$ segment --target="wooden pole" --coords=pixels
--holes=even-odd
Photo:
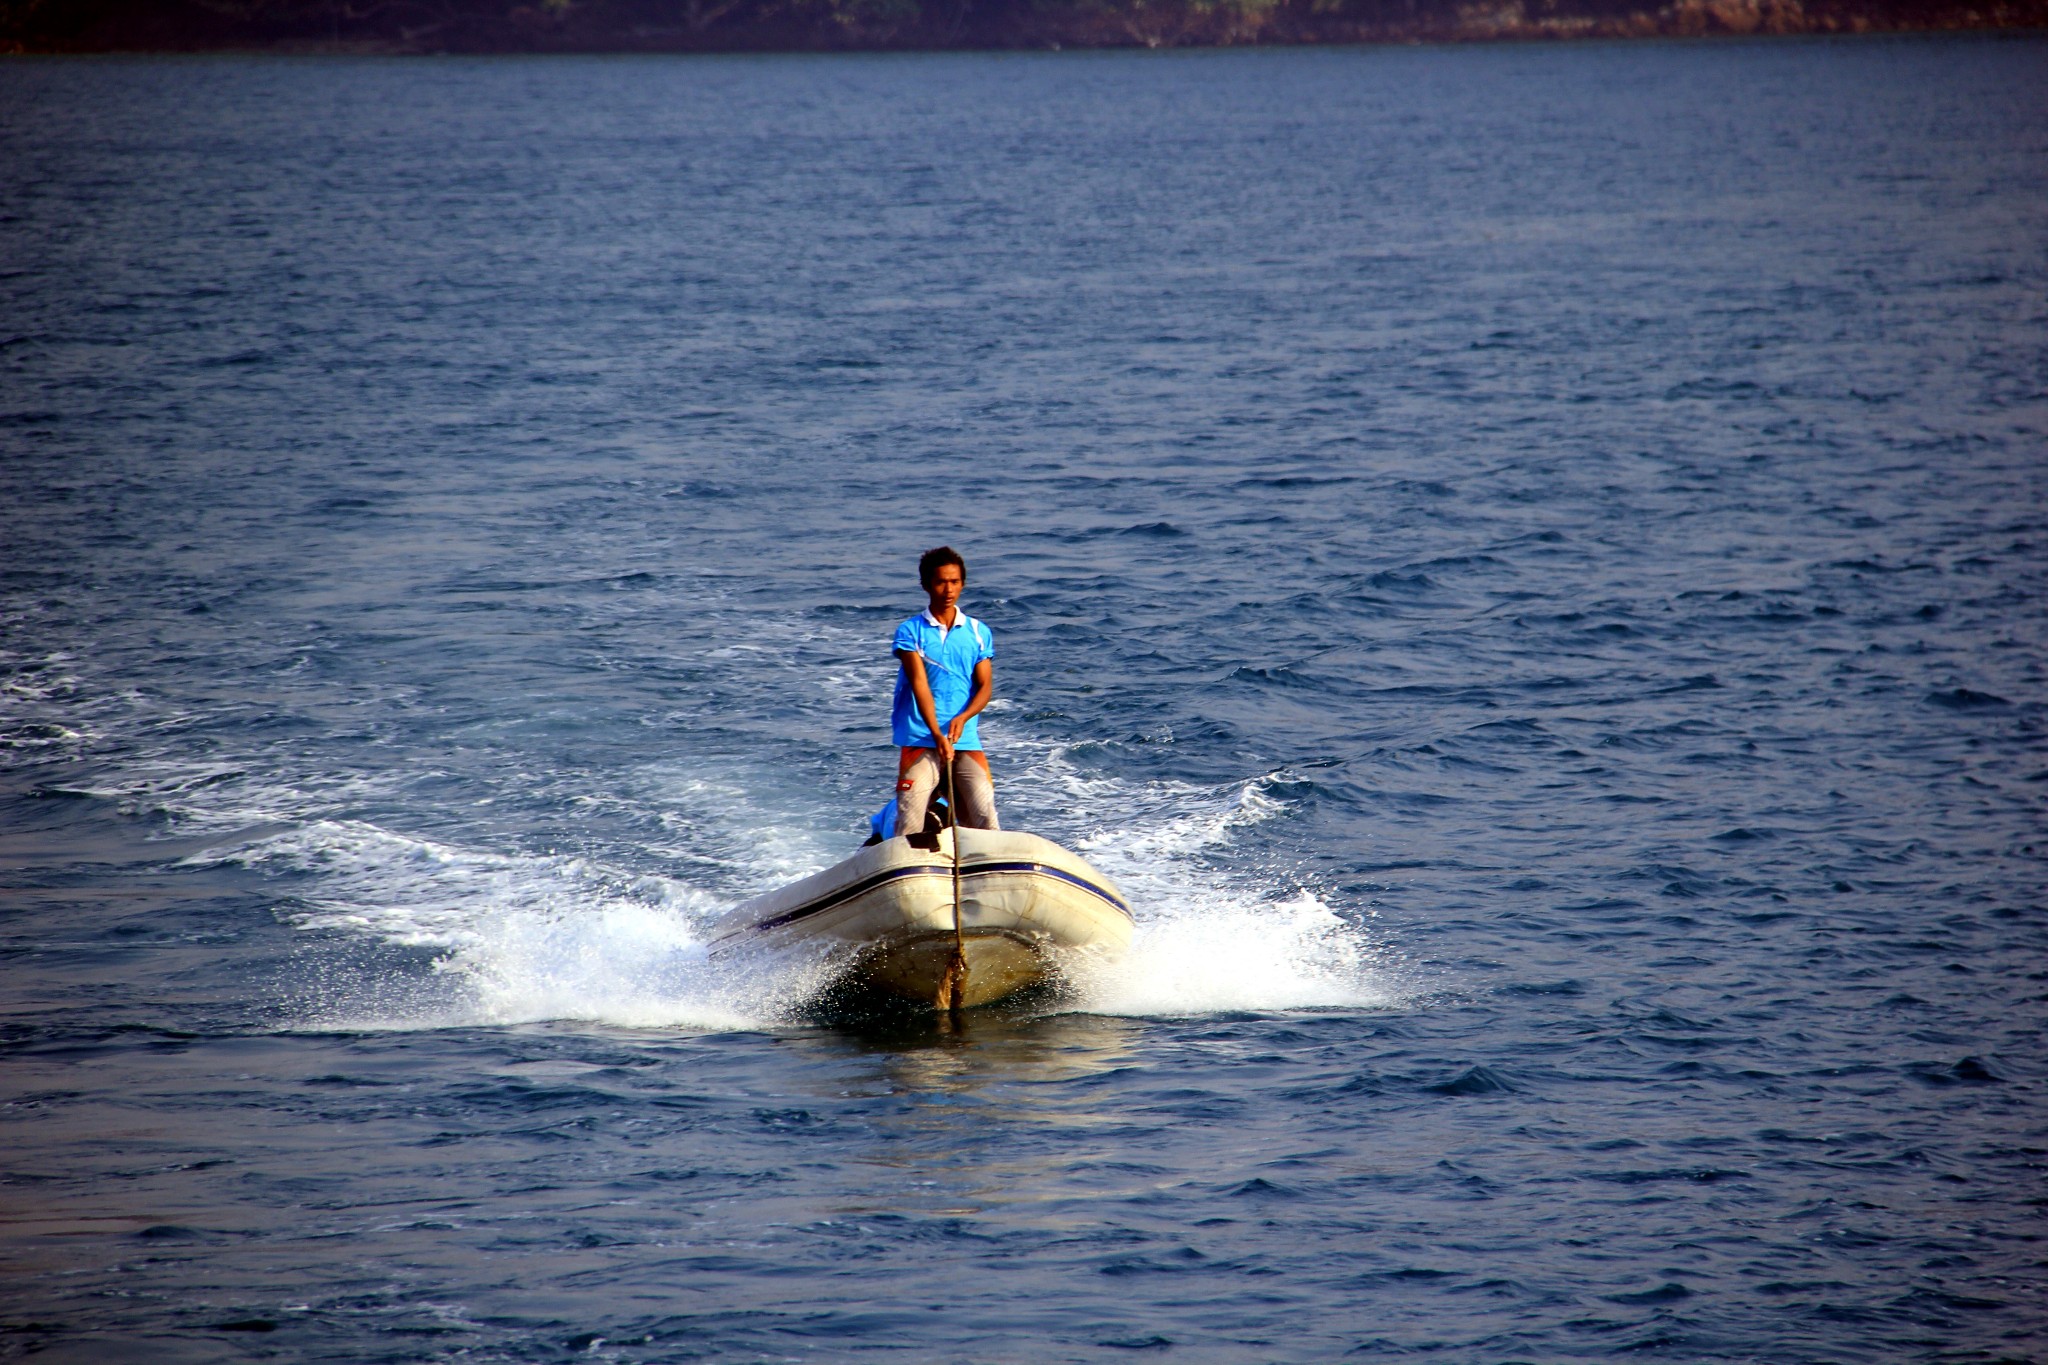
[[[952,835],[952,907],[954,942],[953,953],[943,975],[938,994],[937,1007],[942,1010],[956,1011],[963,1008],[968,968],[964,952],[964,931],[962,922],[960,825],[951,763],[946,763],[944,775],[949,823]]]

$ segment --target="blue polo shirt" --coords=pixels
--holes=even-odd
[[[985,624],[955,607],[956,625],[950,628],[941,625],[928,610],[905,620],[896,631],[891,651],[915,650],[923,660],[936,714],[942,727],[966,707],[973,694],[973,673],[978,662],[994,657],[993,635]],[[899,748],[933,748],[937,745],[918,708],[909,680],[900,663],[892,707],[892,736]],[[977,716],[966,723],[956,747],[960,750],[981,750]]]

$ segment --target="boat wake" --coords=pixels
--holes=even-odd
[[[749,771],[687,771],[658,764],[606,775],[566,771],[516,789],[490,782],[451,808],[412,784],[451,775],[296,765],[282,754],[216,750],[196,763],[182,735],[205,716],[165,715],[110,695],[94,710],[91,687],[71,679],[59,708],[43,697],[13,697],[52,735],[51,746],[100,770],[74,794],[95,797],[181,846],[187,864],[247,867],[269,883],[279,919],[301,933],[293,1017],[298,1027],[407,1029],[572,1020],[623,1026],[714,1030],[774,1027],[797,1020],[837,964],[801,950],[706,956],[708,925],[742,901],[837,862],[858,838],[838,800],[814,791],[764,791]],[[1266,858],[1266,828],[1291,814],[1280,774],[1213,786],[1109,777],[1073,761],[1066,747],[1013,734],[1004,749],[1004,819],[1078,851],[1121,885],[1137,916],[1132,944],[1120,961],[1082,965],[1059,1009],[1132,1016],[1394,1005],[1412,994],[1404,967],[1371,930],[1370,907],[1334,906]],[[532,851],[539,830],[560,829],[572,811],[577,853]]]
[[[707,956],[708,927],[754,888],[766,889],[791,876],[788,849],[764,850],[735,891],[715,892],[677,876],[628,870],[588,856],[506,854],[466,849],[402,835],[359,821],[319,820],[201,855],[206,861],[242,864],[276,879],[290,897],[282,915],[320,944],[370,940],[427,957],[432,970],[361,976],[328,962],[317,974],[303,1014],[307,1027],[416,1028],[579,1020],[620,1026],[720,1030],[771,1027],[796,1021],[838,964],[816,951],[754,951]],[[1263,779],[1212,790],[1165,783],[1141,787],[1073,774],[1054,755],[1040,780],[1099,811],[1119,808],[1132,823],[1067,833],[1076,848],[1118,880],[1138,918],[1130,950],[1114,962],[1080,961],[1060,1009],[1127,1016],[1180,1016],[1229,1011],[1386,1007],[1405,998],[1400,964],[1364,926],[1295,884],[1268,890],[1218,866],[1233,845],[1258,838],[1258,826],[1287,813]],[[1033,804],[1028,785],[1022,782],[1013,809]]]

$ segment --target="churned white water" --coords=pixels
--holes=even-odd
[[[328,976],[304,1006],[309,1025],[395,1028],[581,1020],[631,1027],[762,1028],[799,1019],[829,975],[831,962],[801,955],[705,954],[706,928],[740,899],[692,885],[688,867],[673,875],[641,871],[589,855],[493,853],[402,835],[361,820],[287,820],[288,793],[239,773],[236,792],[264,796],[264,806],[230,812],[191,794],[192,781],[158,778],[144,801],[158,813],[199,828],[285,823],[285,829],[191,855],[192,862],[249,867],[290,885],[289,922],[312,934],[361,937],[432,952],[437,987]],[[1297,886],[1239,884],[1214,861],[1286,809],[1248,783],[1217,793],[1170,782],[1141,788],[1115,780],[1079,781],[1055,759],[1051,785],[1088,803],[1091,831],[1077,846],[1124,889],[1138,915],[1132,949],[1117,962],[1078,961],[1064,1008],[1141,1015],[1388,1004],[1396,997],[1391,975],[1366,930]],[[828,846],[829,834],[778,841],[756,829],[722,841],[754,856],[725,862],[726,881],[765,889],[820,869],[800,855]],[[655,811],[670,840],[684,836],[673,811]],[[1112,812],[1133,821],[1126,829],[1102,829],[1099,817]]]

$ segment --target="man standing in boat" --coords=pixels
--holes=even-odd
[[[976,719],[993,695],[993,636],[986,624],[960,611],[956,604],[965,584],[965,563],[955,550],[944,546],[926,551],[919,559],[919,579],[929,598],[927,609],[900,624],[891,645],[900,665],[892,705],[892,734],[900,751],[894,834],[922,832],[931,800],[943,787],[942,774],[950,769],[958,824],[970,828],[999,829],[990,774]]]

